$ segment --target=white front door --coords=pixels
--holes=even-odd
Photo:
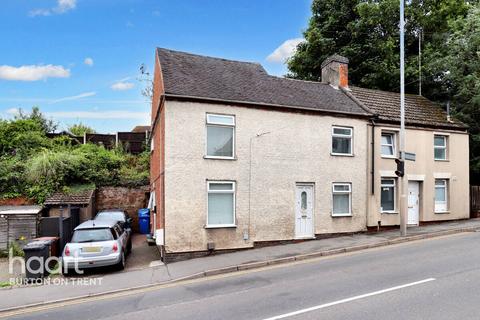
[[[295,238],[314,238],[313,219],[313,203],[314,205],[313,196],[313,185],[303,184],[297,184],[296,189],[295,229]]]
[[[407,223],[410,225],[418,225],[419,223],[419,182],[415,181],[409,181],[408,184],[408,218]]]

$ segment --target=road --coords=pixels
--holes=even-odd
[[[347,254],[223,276],[219,276],[120,297],[115,297],[62,306],[52,306],[42,311],[15,316],[8,319],[223,319],[270,319],[369,319],[480,319],[480,233],[465,233],[457,235],[396,245]]]

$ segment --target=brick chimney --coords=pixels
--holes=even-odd
[[[335,87],[339,87],[348,88],[348,66],[349,60],[342,56],[335,54],[326,59],[321,65],[322,71],[322,82],[330,84]]]

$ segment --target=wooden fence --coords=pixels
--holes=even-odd
[[[480,186],[470,186],[470,217],[473,218],[480,217]]]

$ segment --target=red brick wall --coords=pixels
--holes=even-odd
[[[152,229],[158,229],[164,228],[164,141],[165,133],[164,128],[165,122],[164,101],[162,97],[164,93],[164,88],[161,68],[157,54],[156,53],[155,63],[152,104],[152,137],[154,145],[154,149],[151,153],[151,172],[150,177],[151,181],[151,190],[155,192],[156,214],[156,226],[152,226]]]
[[[96,211],[115,208],[125,210],[133,220],[133,224],[132,229],[136,232],[138,232],[138,209],[146,208],[148,203],[149,186],[145,186],[141,187],[132,188],[122,187],[101,187],[96,190]]]

